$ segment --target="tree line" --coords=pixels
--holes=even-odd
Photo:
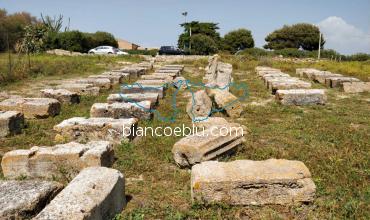
[[[36,53],[51,49],[62,49],[70,51],[82,52],[86,52],[90,49],[102,45],[118,47],[118,43],[112,33],[100,31],[93,33],[86,33],[76,30],[69,30],[69,23],[63,30],[63,16],[53,17],[41,15],[41,19],[38,19],[26,12],[10,14],[9,15],[5,9],[0,9],[0,52],[8,50],[17,51],[28,53]]]

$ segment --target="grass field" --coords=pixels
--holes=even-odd
[[[241,159],[262,160],[272,158],[280,158],[303,161],[310,170],[317,189],[317,198],[313,204],[298,206],[233,207],[223,204],[204,207],[191,202],[190,191],[190,170],[179,169],[173,162],[171,150],[178,137],[147,137],[138,139],[133,143],[123,144],[115,148],[117,159],[114,167],[124,173],[126,178],[126,193],[129,200],[127,207],[116,219],[370,219],[370,188],[369,184],[370,174],[369,166],[370,154],[370,94],[347,95],[336,89],[328,89],[328,104],[324,106],[292,107],[277,105],[261,81],[254,73],[255,66],[261,64],[277,67],[293,75],[296,67],[309,66],[355,76],[366,80],[370,75],[370,64],[365,62],[344,62],[340,63],[324,62],[308,64],[280,63],[267,60],[255,61],[248,60],[242,57],[224,56],[223,60],[234,65],[234,81],[247,83],[249,90],[249,98],[243,102],[245,109],[241,117],[234,121],[248,127],[249,133],[246,137],[247,142],[239,147],[235,155],[220,159],[226,161]],[[109,91],[96,98],[84,97],[78,108],[71,106],[64,106],[60,115],[54,118],[42,120],[29,120],[23,134],[0,140],[0,154],[12,149],[27,148],[36,145],[54,145],[54,137],[53,126],[63,120],[75,116],[88,116],[91,105],[96,102],[104,102]],[[140,126],[173,126],[190,125],[191,121],[184,111],[188,98],[186,91],[181,91],[177,97],[177,118],[175,123],[167,123],[157,120],[140,122]],[[184,77],[193,81],[201,81],[204,71],[198,67],[205,67],[207,61],[185,62],[187,68]],[[172,91],[170,90],[157,109],[164,116],[172,114],[174,110],[170,108]],[[81,71],[99,72],[117,60],[112,60],[92,70],[81,69]],[[96,58],[81,58],[87,67],[90,62],[97,63]],[[10,83],[3,88],[12,89],[18,83]],[[315,88],[324,88],[320,85],[315,84]],[[54,60],[55,56],[47,59]],[[68,77],[76,75],[71,73]]]

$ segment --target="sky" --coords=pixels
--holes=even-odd
[[[193,20],[219,23],[221,36],[230,31],[240,28],[251,29],[257,47],[262,47],[265,43],[264,38],[271,32],[281,27],[285,24],[293,24],[303,22],[314,24],[320,27],[326,41],[325,49],[334,49],[344,54],[350,54],[362,52],[370,53],[370,0],[261,0],[257,1],[241,0],[105,0],[63,0],[59,1],[45,0],[0,0],[0,8],[4,8],[10,13],[26,11],[38,17],[42,14],[52,16],[62,14],[67,25],[67,19],[70,18],[70,29],[76,29],[86,32],[107,31],[119,38],[127,40],[145,47],[158,47],[162,45],[176,45],[178,37],[182,30],[179,24],[185,22],[181,12],[188,12],[187,21]]]

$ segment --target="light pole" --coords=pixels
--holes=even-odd
[[[185,19],[185,22],[184,25],[186,31],[187,18],[188,12],[183,12],[182,15],[183,15]],[[184,44],[183,48],[185,51],[185,41]]]
[[[321,45],[322,35],[320,29],[319,30],[319,41],[318,56],[318,60],[320,60],[321,52]]]

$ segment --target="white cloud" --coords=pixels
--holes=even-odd
[[[352,25],[347,23],[344,19],[335,16],[331,16],[318,23],[318,25],[324,36],[326,41],[325,48],[329,49],[333,49],[341,53],[346,54],[350,54],[362,52],[365,53],[370,53],[370,34],[365,32],[358,28]]]

